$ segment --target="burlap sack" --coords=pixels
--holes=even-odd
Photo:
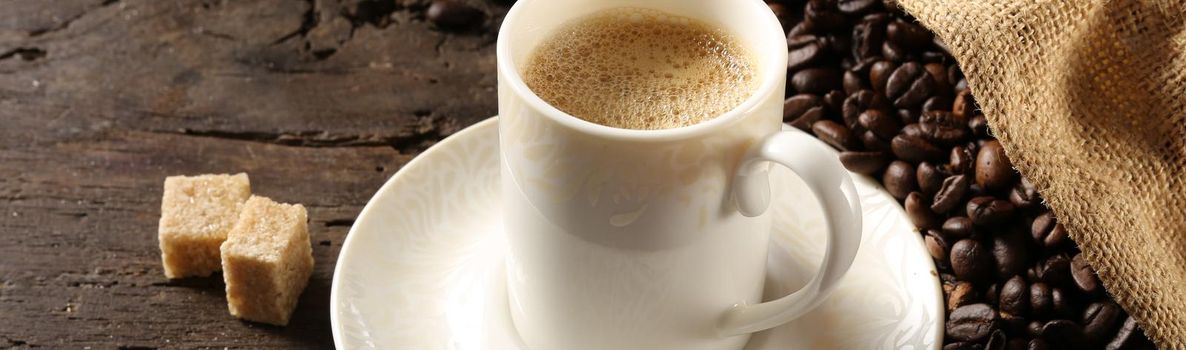
[[[1090,0],[899,0],[899,4],[944,41],[960,64],[979,103],[1016,168],[1035,184],[1119,303],[1136,318],[1149,337],[1162,349],[1186,349],[1186,126],[1186,1]]]

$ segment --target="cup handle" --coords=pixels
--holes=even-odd
[[[803,179],[823,205],[828,228],[827,248],[820,268],[812,280],[799,290],[775,300],[754,305],[737,305],[725,312],[718,329],[723,337],[755,332],[775,327],[799,317],[820,304],[851,266],[860,245],[862,214],[858,195],[851,179],[831,150],[807,134],[797,130],[777,132],[767,137],[759,143],[750,147],[742,161],[734,180],[733,194],[741,214],[750,217],[759,216],[769,208],[771,193],[766,162],[773,162],[787,167]]]

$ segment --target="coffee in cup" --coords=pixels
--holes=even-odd
[[[573,20],[548,38],[534,51],[523,69],[523,77],[528,87],[546,102],[569,114],[587,121],[616,128],[650,130],[675,128],[693,125],[716,117],[738,106],[756,90],[759,82],[756,59],[733,34],[698,20],[651,9],[623,7],[605,10]]]

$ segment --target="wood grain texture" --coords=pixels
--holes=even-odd
[[[358,0],[176,0],[0,0],[0,348],[333,348],[327,307],[333,268],[344,237],[359,210],[384,181],[419,152],[444,137],[496,113],[494,35],[508,3],[472,2],[487,15],[483,22],[463,31],[438,29],[423,18],[428,1],[400,0],[377,9]],[[280,328],[237,321],[227,314],[221,276],[173,281],[163,278],[156,235],[162,183],[167,175],[249,172],[254,193],[308,206],[316,268],[289,327]]]

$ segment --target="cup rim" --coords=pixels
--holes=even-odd
[[[527,105],[559,124],[586,134],[609,139],[635,141],[656,141],[677,140],[695,137],[741,120],[746,112],[755,108],[780,86],[785,84],[785,70],[780,68],[778,62],[785,62],[785,59],[773,58],[763,65],[761,75],[763,80],[757,89],[741,103],[728,111],[709,120],[695,124],[676,128],[647,130],[643,129],[626,129],[607,126],[587,121],[564,112],[546,102],[527,86],[511,57],[509,34],[509,27],[515,23],[523,7],[533,2],[532,0],[520,0],[512,7],[504,18],[497,38],[496,49],[497,73],[513,91],[515,95],[524,100]],[[785,46],[785,37],[781,37],[782,29],[781,24],[771,11],[757,11],[760,22],[758,25],[779,33],[778,41],[767,44]],[[763,0],[750,0],[747,5],[752,7],[760,4],[762,9],[767,8]],[[787,50],[773,50],[778,54],[785,57]]]

